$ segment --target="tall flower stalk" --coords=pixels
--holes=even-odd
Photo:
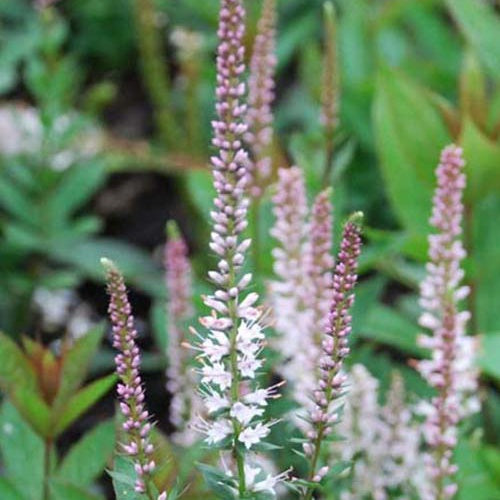
[[[186,341],[186,323],[192,318],[193,310],[191,301],[192,297],[191,267],[188,257],[188,248],[175,222],[171,220],[167,226],[167,242],[165,246],[165,259],[167,300],[168,341],[167,356],[168,360],[167,377],[167,389],[172,396],[169,415],[171,423],[176,429],[172,437],[175,442],[182,445],[190,445],[196,440],[197,434],[192,430],[193,419],[196,413],[200,411],[200,401],[196,389],[197,385],[194,372],[190,369],[191,357],[188,350],[182,346]]]
[[[198,335],[200,341],[194,346],[199,352],[202,393],[208,417],[199,421],[197,429],[206,434],[207,443],[229,450],[236,466],[227,479],[241,499],[252,491],[273,490],[274,485],[281,479],[280,475],[258,480],[261,471],[252,467],[248,459],[248,452],[269,434],[271,423],[261,419],[268,399],[274,395],[274,389],[260,389],[257,382],[258,372],[264,362],[260,356],[265,341],[260,309],[255,306],[259,296],[255,293],[244,293],[252,279],[251,274],[242,274],[242,268],[250,241],[241,239],[247,224],[248,201],[246,197],[248,177],[248,155],[241,144],[248,127],[244,122],[246,107],[241,101],[246,91],[242,76],[245,69],[243,44],[245,13],[242,0],[221,0],[218,35],[216,108],[217,118],[213,123],[214,135],[213,144],[219,152],[211,158],[216,195],[211,215],[213,222],[210,247],[218,257],[217,270],[209,272],[209,278],[217,285],[214,294],[203,298],[204,302],[211,310],[211,314],[199,320],[206,331]]]
[[[333,224],[332,205],[330,199],[332,189],[326,189],[317,195],[311,210],[307,265],[309,278],[311,283],[311,292],[309,298],[309,302],[312,313],[313,337],[313,345],[320,346],[332,300],[332,274],[334,266],[334,259],[332,253],[333,239],[332,230]]]
[[[350,310],[354,302],[354,289],[357,279],[357,263],[361,248],[361,213],[356,213],[349,219],[344,228],[340,249],[336,262],[333,278],[333,294],[332,301],[322,345],[322,354],[319,361],[320,371],[316,389],[313,395],[315,404],[309,415],[313,430],[308,435],[309,441],[304,444],[304,452],[309,459],[310,469],[308,480],[312,483],[317,483],[328,473],[329,465],[320,466],[321,452],[325,438],[332,432],[334,424],[339,421],[339,401],[345,388],[346,376],[342,371],[344,361],[349,352],[348,337],[351,331],[351,321]],[[309,485],[304,493],[303,499],[312,500],[314,487]]]
[[[248,110],[246,118],[248,129],[245,137],[251,149],[252,157],[249,186],[250,194],[254,197],[259,197],[269,181],[272,171],[273,114],[271,105],[275,97],[274,90],[275,85],[274,80],[277,61],[275,53],[276,47],[276,0],[264,0],[262,10],[257,29],[250,66],[248,104]]]
[[[122,275],[114,263],[107,259],[101,259],[106,272],[107,288],[110,299],[108,311],[112,325],[113,347],[119,351],[115,358],[116,368],[120,381],[117,387],[117,391],[120,402],[120,408],[124,418],[123,428],[127,441],[121,445],[124,453],[132,459],[137,476],[134,489],[139,493],[145,493],[149,500],[156,500],[153,492],[152,475],[155,468],[155,463],[152,457],[154,449],[150,439],[152,427],[149,413],[145,406],[145,395],[140,374],[140,352],[136,342],[137,334],[124,280]],[[162,493],[159,498],[166,498],[166,493]]]
[[[138,48],[140,55],[139,59],[145,87],[149,93],[152,102],[159,134],[165,146],[174,149],[178,146],[181,134],[174,116],[171,95],[171,83],[162,52],[161,34],[157,21],[158,17],[153,0],[134,0],[133,4],[134,10],[134,18],[137,34]]]
[[[260,269],[260,209],[262,195],[269,184],[272,174],[273,146],[273,123],[274,119],[272,107],[275,96],[275,75],[277,60],[275,53],[276,49],[276,23],[277,19],[276,6],[276,0],[264,0],[255,38],[250,65],[248,103],[246,118],[248,129],[245,134],[245,138],[251,153],[251,159],[249,163],[249,174],[248,191],[252,200],[251,215],[253,234],[253,263],[256,270]]]
[[[323,126],[325,146],[325,166],[323,180],[324,185],[328,184],[333,166],[335,132],[338,126],[339,103],[340,97],[339,71],[336,36],[337,38],[336,17],[333,2],[329,1],[324,3],[324,33],[325,39],[324,44],[323,65],[321,107],[321,122]]]
[[[429,498],[440,500],[453,498],[458,489],[453,477],[457,470],[452,458],[454,449],[457,443],[457,425],[468,411],[465,405],[467,396],[477,389],[477,375],[474,369],[474,340],[466,335],[466,324],[470,316],[469,311],[460,311],[459,303],[468,295],[468,288],[460,285],[464,275],[460,265],[466,254],[461,241],[463,210],[462,198],[466,180],[463,170],[465,164],[461,148],[451,144],[442,151],[440,162],[436,170],[437,184],[433,200],[433,209],[430,222],[437,232],[429,236],[429,258],[426,277],[422,283],[420,304],[423,310],[419,323],[430,330],[431,334],[420,336],[419,344],[431,350],[431,359],[420,361],[417,365],[419,372],[437,392],[427,409],[424,436],[431,450],[427,458],[428,469],[433,485]]]

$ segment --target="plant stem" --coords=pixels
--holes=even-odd
[[[256,198],[252,200],[251,210],[252,230],[252,252],[254,269],[254,273],[258,276],[260,269],[260,206],[260,199]]]
[[[334,131],[328,128],[325,131],[325,138],[324,136],[325,144],[325,161],[323,177],[322,182],[322,187],[329,187],[333,168],[334,150]]]

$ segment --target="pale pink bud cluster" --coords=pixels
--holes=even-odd
[[[437,392],[427,409],[424,436],[432,451],[427,458],[434,489],[432,498],[442,500],[454,497],[457,487],[452,478],[458,467],[452,463],[453,451],[457,443],[457,425],[466,412],[465,405],[467,395],[476,391],[478,377],[474,368],[474,340],[465,334],[466,323],[469,317],[469,311],[459,312],[459,302],[468,294],[468,287],[459,286],[464,274],[460,264],[466,254],[461,241],[463,208],[462,197],[466,183],[462,150],[453,144],[443,150],[440,163],[436,170],[437,186],[433,200],[433,210],[430,223],[438,232],[429,236],[429,261],[427,265],[427,275],[421,286],[421,305],[424,311],[419,324],[431,330],[432,334],[423,336],[419,339],[420,345],[431,350],[432,359],[420,361],[417,366],[420,373]]]
[[[307,247],[307,264],[309,278],[311,282],[311,293],[309,299],[309,304],[313,314],[313,324],[316,329],[314,343],[319,346],[324,331],[329,310],[332,300],[332,273],[334,266],[334,259],[332,253],[333,240],[332,231],[333,224],[332,207],[330,200],[331,189],[326,189],[316,196],[311,212],[309,239]]]
[[[200,340],[194,347],[199,353],[202,394],[208,418],[198,420],[197,429],[205,434],[207,443],[232,450],[237,467],[232,476],[240,496],[248,495],[251,486],[245,477],[245,457],[241,450],[250,450],[269,435],[271,423],[262,420],[268,398],[275,397],[275,388],[260,389],[256,380],[263,363],[260,355],[265,343],[265,334],[260,323],[261,311],[257,306],[258,294],[245,292],[253,277],[249,274],[242,275],[241,270],[250,241],[239,239],[246,226],[248,201],[245,196],[246,192],[248,157],[242,146],[242,138],[247,129],[242,120],[246,110],[240,101],[245,92],[245,86],[241,78],[244,71],[244,48],[243,43],[245,11],[241,0],[221,0],[219,27],[219,45],[217,57],[217,96],[216,109],[219,120],[213,121],[214,135],[213,145],[218,149],[218,155],[212,158],[214,185],[216,190],[215,207],[211,214],[213,221],[210,247],[218,256],[217,270],[209,272],[209,277],[216,285],[217,290],[203,301],[211,310],[211,315],[199,319],[205,330],[204,335],[194,332]]]
[[[319,360],[319,374],[316,389],[313,394],[314,404],[309,416],[313,428],[307,434],[309,441],[304,444],[304,453],[311,458],[311,481],[318,475],[317,469],[321,446],[325,437],[331,433],[334,425],[339,421],[339,401],[345,389],[346,377],[342,370],[344,361],[349,352],[348,337],[351,331],[351,319],[350,310],[354,301],[354,289],[357,279],[357,263],[361,250],[361,214],[354,214],[345,225],[333,276],[333,285],[332,300],[324,337],[322,343],[322,354]]]
[[[283,168],[278,171],[278,181],[273,199],[273,208],[275,222],[270,234],[278,242],[272,252],[274,263],[273,268],[276,278],[269,284],[270,300],[273,311],[275,329],[278,335],[273,347],[282,355],[284,362],[279,368],[280,374],[291,384],[294,397],[300,405],[305,406],[309,401],[309,395],[314,386],[314,357],[310,351],[312,344],[311,332],[312,314],[309,304],[311,286],[308,271],[306,246],[308,229],[307,220],[308,211],[303,173],[299,167]]]
[[[132,458],[137,476],[135,487],[137,492],[142,493],[146,491],[148,481],[156,465],[152,458],[153,446],[150,441],[150,435],[152,427],[149,414],[145,406],[145,396],[140,374],[140,351],[136,343],[137,333],[123,277],[115,265],[107,259],[101,260],[106,272],[107,288],[110,299],[108,311],[112,325],[113,347],[119,351],[115,358],[116,370],[120,380],[117,389],[121,411],[125,419],[123,426],[128,441],[122,445],[123,451]]]
[[[191,444],[197,439],[192,427],[192,420],[194,416],[201,408],[201,403],[196,389],[197,385],[193,371],[188,367],[192,357],[182,343],[187,340],[184,329],[193,312],[191,299],[192,295],[191,266],[188,256],[188,248],[184,239],[173,222],[169,222],[168,229],[168,240],[165,246],[166,285],[168,300],[167,305],[168,341],[167,356],[168,360],[167,377],[167,389],[172,396],[169,417],[176,430],[172,436],[173,440],[177,443],[186,446]]]
[[[249,190],[251,195],[255,197],[260,196],[270,179],[272,172],[273,113],[271,106],[275,97],[274,92],[275,85],[274,80],[277,61],[275,54],[276,20],[276,0],[264,0],[261,16],[258,23],[250,66],[248,103],[249,105],[246,120],[249,128],[245,138],[249,145],[252,153],[251,174]]]

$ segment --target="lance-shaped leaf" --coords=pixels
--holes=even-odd
[[[110,390],[116,382],[116,375],[112,374],[99,379],[89,384],[75,394],[59,412],[54,417],[54,421],[53,436],[55,437],[59,435],[80,416],[94,404]]]
[[[66,403],[67,401],[82,384],[87,373],[88,367],[100,344],[104,333],[104,325],[99,325],[83,336],[78,339],[72,347],[62,354],[62,365],[60,375],[59,389],[54,402],[54,407],[58,408]]]

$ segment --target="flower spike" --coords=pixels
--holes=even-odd
[[[276,331],[279,335],[274,344],[275,349],[282,354],[284,362],[279,368],[279,372],[290,384],[293,391],[293,398],[303,407],[310,401],[308,396],[314,387],[314,355],[310,355],[312,314],[309,307],[311,286],[307,261],[307,235],[308,231],[306,190],[302,170],[295,166],[290,168],[281,168],[278,172],[278,181],[273,199],[275,222],[270,234],[276,240],[277,244],[272,253],[274,261],[273,268],[276,279],[270,283],[270,300],[272,307]],[[300,425],[304,420],[298,420],[296,424]]]
[[[217,119],[213,121],[214,138],[212,142],[218,153],[212,157],[212,170],[216,194],[211,218],[213,222],[210,247],[218,258],[217,269],[208,273],[217,288],[212,295],[204,297],[204,304],[211,309],[211,314],[200,319],[205,334],[195,334],[200,341],[191,347],[198,351],[201,392],[208,416],[199,419],[197,429],[206,435],[206,442],[230,451],[234,470],[228,471],[228,480],[240,498],[248,496],[256,486],[246,477],[249,464],[247,451],[255,448],[270,432],[271,423],[262,419],[266,398],[272,396],[272,391],[266,391],[261,398],[248,399],[248,395],[259,391],[257,377],[263,363],[261,354],[265,341],[261,309],[257,306],[258,294],[245,292],[253,276],[241,272],[251,240],[241,238],[247,224],[248,198],[246,198],[249,160],[243,145],[243,138],[248,126],[243,121],[247,107],[241,102],[246,89],[242,77],[245,69],[243,44],[245,12],[242,0],[221,0],[218,35],[216,107]]]
[[[310,419],[313,429],[308,433],[309,442],[304,443],[304,450],[310,461],[310,470],[309,481],[318,482],[326,475],[329,469],[327,466],[319,467],[321,448],[324,440],[332,431],[333,425],[339,421],[339,400],[345,389],[346,375],[342,372],[344,361],[349,353],[348,338],[351,331],[351,321],[350,310],[354,302],[354,289],[357,279],[357,263],[361,250],[361,231],[362,213],[358,212],[351,216],[344,228],[340,250],[337,257],[333,279],[333,288],[332,301],[322,346],[322,355],[319,361],[320,367],[319,379],[317,383],[317,389],[313,392],[315,406],[310,412]],[[311,500],[313,493],[313,488],[309,487],[305,496],[306,500]]]
[[[191,273],[191,267],[188,257],[188,249],[186,243],[174,221],[169,221],[167,225],[167,240],[165,247],[166,286],[168,299],[167,306],[168,330],[168,348],[167,389],[172,396],[169,415],[171,423],[177,429],[171,438],[178,444],[187,446],[194,443],[198,434],[192,431],[193,417],[201,410],[201,403],[197,393],[195,375],[189,366],[190,360],[189,351],[182,346],[186,340],[186,336],[183,330],[185,323],[191,318],[193,313],[191,299],[192,292]]]
[[[475,347],[474,339],[466,336],[465,327],[470,315],[468,311],[459,311],[459,302],[468,295],[468,288],[459,284],[465,275],[460,265],[466,254],[461,241],[463,209],[462,197],[466,182],[462,149],[452,144],[442,151],[440,162],[436,170],[437,184],[433,200],[433,209],[430,222],[437,232],[429,236],[429,261],[427,265],[427,275],[422,283],[420,304],[424,311],[420,318],[420,325],[431,330],[431,335],[424,335],[419,338],[420,345],[431,350],[432,359],[419,361],[417,370],[438,393],[425,408],[426,420],[424,428],[424,436],[432,451],[427,458],[429,472],[433,485],[429,498],[443,500],[454,498],[458,486],[452,479],[458,467],[452,463],[452,455],[457,442],[457,427],[459,422],[470,410],[478,405],[477,400],[469,398],[477,389],[477,373],[474,367]]]
[[[116,370],[120,380],[117,389],[121,411],[125,419],[123,426],[128,442],[122,445],[124,452],[132,458],[137,476],[135,490],[139,493],[146,493],[151,500],[153,499],[150,488],[150,484],[155,466],[152,456],[154,449],[150,439],[152,426],[149,413],[145,406],[145,395],[140,374],[140,352],[136,342],[137,334],[123,276],[113,262],[103,257],[101,261],[106,273],[107,288],[110,299],[108,311],[112,325],[113,347],[119,351],[115,358]]]
[[[272,169],[273,114],[271,105],[275,98],[274,91],[275,84],[274,80],[277,61],[275,54],[276,20],[276,0],[264,0],[261,16],[259,20],[250,65],[249,88],[248,102],[249,106],[246,119],[249,128],[245,138],[249,145],[253,156],[251,163],[249,189],[250,195],[254,197],[260,196],[271,176]]]

